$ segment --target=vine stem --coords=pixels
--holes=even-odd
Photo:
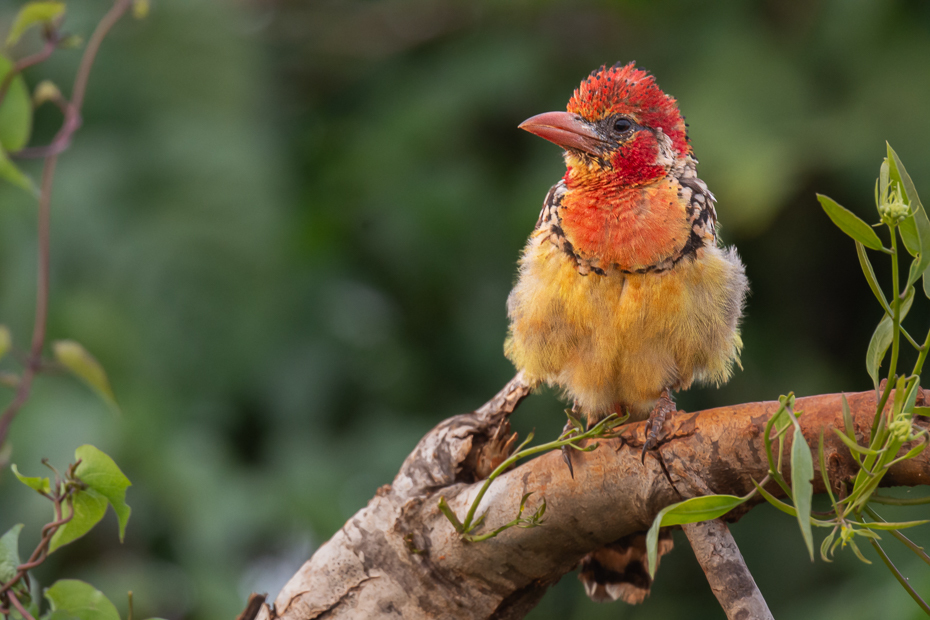
[[[57,47],[59,40],[57,32],[52,31],[46,35],[46,41],[43,49],[36,53],[25,57],[16,62],[0,84],[0,103],[2,103],[15,77],[28,68],[44,61],[50,57]]]
[[[31,614],[26,610],[22,604],[18,599],[13,592],[9,592],[8,596],[10,600],[13,605],[22,616],[26,620],[35,620]]]
[[[897,239],[897,229],[894,225],[890,227],[892,252],[891,258],[892,266],[893,306],[893,337],[888,379],[889,383],[893,383],[896,372],[900,343],[900,312],[901,306],[899,273]]]
[[[0,416],[0,447],[4,444],[13,421],[30,396],[34,377],[42,366],[42,352],[45,343],[48,311],[50,259],[50,215],[52,187],[58,156],[70,143],[71,137],[81,124],[80,115],[92,67],[103,40],[116,22],[122,17],[131,5],[132,0],[117,0],[97,25],[82,56],[73,87],[71,101],[67,104],[64,122],[53,140],[52,145],[58,145],[46,157],[43,167],[38,206],[38,268],[36,302],[32,341],[29,355],[15,396]]]

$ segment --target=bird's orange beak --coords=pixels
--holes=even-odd
[[[567,112],[548,112],[531,117],[520,124],[518,127],[567,149],[576,149],[597,156],[603,153],[605,142],[591,125],[578,116]]]

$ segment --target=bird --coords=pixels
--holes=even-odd
[[[596,68],[575,90],[564,111],[537,114],[518,126],[561,147],[567,170],[547,194],[539,217],[519,260],[517,280],[506,301],[509,324],[504,353],[531,386],[546,384],[559,390],[589,426],[613,413],[630,415],[629,421],[649,420],[641,458],[656,447],[666,415],[676,410],[672,393],[698,383],[720,385],[728,381],[743,349],[739,330],[749,286],[743,264],[735,249],[721,246],[714,196],[698,175],[687,126],[675,99],[661,91],[653,75],[631,63]],[[631,535],[583,558],[580,576],[591,599],[642,602],[651,587],[643,535]],[[665,531],[659,546],[660,554],[672,549],[671,535]],[[569,450],[562,454],[572,471]]]

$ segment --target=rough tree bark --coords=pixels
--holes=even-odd
[[[659,447],[641,463],[639,450],[644,438],[644,423],[627,425],[619,439],[601,440],[598,449],[588,453],[573,452],[574,480],[557,453],[548,453],[513,469],[493,482],[478,512],[486,511],[485,528],[490,529],[513,520],[523,493],[534,492],[526,509],[531,513],[545,497],[548,507],[544,526],[529,529],[513,528],[480,543],[464,543],[436,506],[442,495],[461,519],[478,492],[480,479],[514,446],[506,417],[529,392],[518,376],[480,410],[445,420],[423,438],[404,463],[393,484],[385,486],[302,566],[279,594],[273,605],[263,604],[258,619],[307,620],[317,618],[522,618],[540,599],[547,589],[574,568],[583,555],[623,536],[647,529],[660,509],[681,499],[709,493],[746,494],[768,471],[762,436],[765,424],[778,407],[778,402],[758,402],[691,413],[678,412],[667,421]],[[734,614],[735,605],[756,606],[744,578],[713,569],[713,556],[733,544],[725,527],[704,533],[706,549],[695,548],[719,601]],[[821,428],[844,428],[839,393],[797,399],[804,438],[816,449]],[[884,478],[883,486],[930,484],[930,450],[919,456],[896,466]],[[847,448],[830,432],[825,433],[826,462],[831,481],[851,480],[857,468]],[[867,443],[876,401],[872,391],[847,395],[860,443]],[[759,501],[745,504],[725,518],[733,522]],[[815,493],[825,491],[818,467],[814,480]],[[915,424],[927,428],[923,417]]]

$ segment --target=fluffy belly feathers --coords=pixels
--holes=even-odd
[[[505,344],[505,354],[532,381],[561,387],[580,407],[589,420],[597,420],[625,404],[637,420],[645,417],[665,388],[684,389],[696,381],[720,384],[728,379],[741,347],[738,325],[747,285],[744,269],[734,250],[711,246],[700,249],[694,259],[685,259],[665,273],[627,274],[612,269],[605,275],[580,275],[571,260],[538,230],[531,238],[521,260],[518,282],[507,300],[511,332]]]

